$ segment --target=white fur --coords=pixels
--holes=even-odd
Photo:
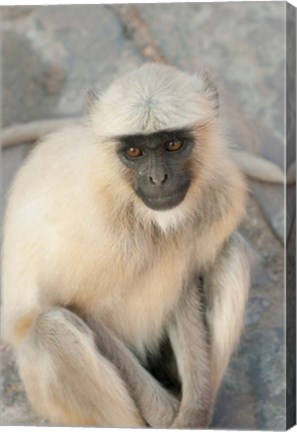
[[[175,208],[170,210],[164,211],[155,211],[154,214],[154,218],[157,224],[165,234],[172,230],[178,229],[178,228],[182,222],[186,219],[186,214],[178,207]]]
[[[112,136],[139,133],[151,133],[161,129],[181,128],[194,124],[203,123],[214,116],[210,101],[198,90],[194,78],[172,67],[155,64],[145,64],[140,68],[127,74],[119,80],[114,82],[94,107],[92,122],[96,136]]]

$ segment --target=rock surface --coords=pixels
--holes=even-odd
[[[284,108],[283,104],[285,55],[284,49],[285,35],[285,3],[280,2],[238,3],[204,3],[136,5],[150,26],[153,34],[167,57],[173,64],[193,73],[202,65],[210,68],[224,90],[221,104],[224,115],[229,118],[228,133],[237,146],[264,156],[283,167],[284,138]],[[78,115],[84,112],[86,90],[90,88],[104,88],[115,77],[143,63],[143,57],[133,42],[127,36],[115,11],[109,6],[76,6],[2,7],[3,69],[3,114],[2,121],[4,126],[44,118]],[[256,429],[277,430],[285,428],[285,348],[284,319],[283,248],[279,239],[283,240],[283,191],[280,187],[250,182],[251,195],[241,230],[254,249],[257,260],[247,313],[246,327],[239,347],[231,362],[219,395],[211,427],[215,429]],[[11,347],[1,344],[1,386],[2,392],[1,425],[42,425],[47,423],[31,411],[17,373]],[[3,189],[5,197],[13,176],[33,145],[24,144],[3,151]]]

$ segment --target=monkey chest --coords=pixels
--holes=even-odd
[[[100,295],[92,305],[90,312],[93,316],[101,320],[132,348],[142,356],[147,349],[153,350],[156,348],[166,331],[166,327],[171,314],[179,300],[185,277],[186,268],[179,263],[171,266],[168,262],[159,262],[144,273],[133,278],[128,277],[118,282],[118,286],[113,289],[107,286],[105,290],[99,289]]]
[[[153,255],[140,250],[123,260],[119,253],[113,255],[103,254],[95,248],[85,247],[82,243],[79,254],[76,248],[62,249],[60,254],[52,254],[51,259],[46,266],[45,282],[51,281],[50,298],[44,299],[45,303],[74,306],[75,310],[80,310],[83,316],[89,316],[93,319],[102,321],[131,347],[140,353],[148,347],[152,349],[158,344],[166,330],[166,326],[171,314],[179,300],[181,292],[190,272],[189,253],[182,252],[175,247],[167,247],[162,253]]]

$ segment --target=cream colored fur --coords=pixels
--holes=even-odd
[[[193,272],[220,272],[219,284],[211,289],[213,307],[209,314],[213,338],[212,348],[215,394],[242,326],[248,287],[242,258],[233,257],[229,266],[228,260],[221,270],[212,270],[232,232],[236,229],[244,210],[245,185],[236,167],[228,158],[227,144],[221,135],[219,122],[208,97],[197,90],[197,78],[166,66],[147,64],[115,82],[93,106],[90,116],[79,124],[46,137],[31,154],[17,175],[11,190],[5,220],[3,254],[3,326],[5,339],[14,345],[19,353],[31,352],[18,358],[24,380],[31,360],[36,368],[50,368],[52,360],[43,360],[42,367],[36,363],[42,354],[37,353],[32,329],[43,312],[54,306],[74,307],[84,315],[100,320],[130,348],[144,358],[147,349],[154,350],[163,335],[170,315],[177,307],[185,282]],[[136,195],[127,180],[129,174],[115,153],[115,136],[136,133],[150,133],[161,129],[180,128],[186,126],[194,127],[197,143],[193,155],[193,181],[184,201],[175,209],[162,212],[149,210]],[[117,419],[95,418],[87,415],[80,420],[65,414],[65,423],[82,423],[125,426],[130,423],[121,413]],[[99,380],[105,389],[108,374],[97,378],[93,341],[85,353],[94,365],[94,378]],[[138,415],[129,395],[126,395],[127,405],[132,414],[131,426],[144,424]],[[46,416],[47,406],[55,412],[58,401],[51,403],[45,394],[39,413]],[[52,414],[53,421],[63,421],[63,414]],[[31,401],[39,398],[30,387]],[[118,378],[110,371],[111,386]],[[124,395],[122,382],[119,387]]]

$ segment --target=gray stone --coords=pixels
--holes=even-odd
[[[248,304],[245,322],[247,326],[250,325],[259,323],[262,315],[271,303],[271,300],[267,298],[263,297],[251,297]]]
[[[3,70],[2,95],[2,124],[5,126],[15,123],[26,122],[30,120],[49,117],[53,116],[59,100],[59,93],[62,87],[65,76],[63,66],[60,59],[56,58],[51,60],[45,57],[42,52],[36,49],[29,37],[10,24],[4,24],[2,31],[2,66]]]
[[[37,7],[28,15],[26,20],[17,21],[6,18],[3,22],[3,126],[18,122],[24,122],[34,119],[78,115],[84,112],[85,96],[90,87],[105,87],[117,76],[141,64],[143,60],[131,41],[125,39],[121,23],[109,7],[102,5],[92,6],[71,5],[67,6],[43,6]]]
[[[214,428],[273,430],[283,430],[285,426],[284,412],[285,406],[285,368],[284,329],[258,329],[254,331],[246,331],[243,338],[237,355],[232,360],[228,369],[216,406],[213,424]]]
[[[142,61],[141,56],[131,42],[125,39],[121,23],[109,7],[104,5],[70,5],[68,6],[46,6],[39,8],[36,14],[36,21],[39,26],[54,36],[64,48],[67,58],[67,76],[64,88],[56,112],[58,116],[75,114],[84,112],[85,96],[89,88],[104,89],[117,76],[140,65]]]

